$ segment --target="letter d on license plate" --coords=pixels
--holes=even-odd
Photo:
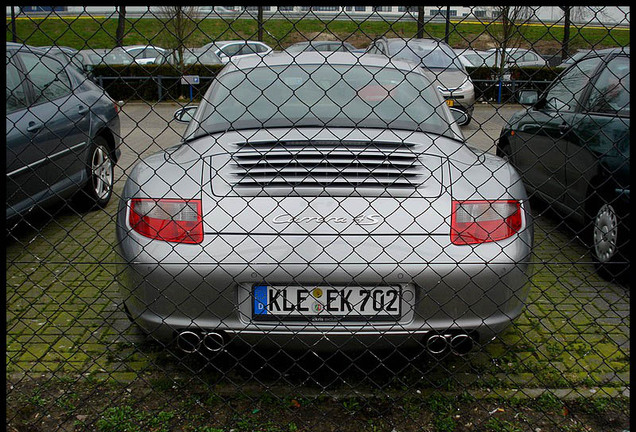
[[[363,321],[374,320],[399,319],[401,315],[402,293],[400,286],[361,287],[357,286],[350,287],[312,286],[281,286],[255,285],[253,289],[253,319],[258,320],[304,319],[313,320],[359,320]]]

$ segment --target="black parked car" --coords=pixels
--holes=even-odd
[[[104,207],[113,195],[114,167],[120,154],[120,123],[117,104],[105,94],[104,90],[89,80],[75,68],[42,50],[20,44],[6,43],[6,219],[12,220],[27,213],[35,207],[56,203],[76,195],[77,204],[84,208]]]
[[[520,102],[530,105],[529,109],[516,113],[502,131],[497,148],[498,154],[509,158],[519,171],[527,187],[561,214],[579,221],[586,228],[593,258],[604,276],[614,276],[620,273],[629,274],[630,168],[630,54],[628,49],[601,50],[586,56],[563,72],[540,98],[536,92],[527,91],[520,95]]]

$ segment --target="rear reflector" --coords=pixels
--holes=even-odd
[[[500,200],[494,201],[475,200],[471,201],[452,201],[453,208],[451,222],[451,240],[453,244],[463,245],[497,241],[507,238],[520,231],[522,224],[521,206],[519,201],[513,200]]]
[[[144,236],[168,242],[195,244],[203,241],[202,209],[200,200],[154,199],[131,199],[130,204],[130,210],[129,223],[133,230]]]

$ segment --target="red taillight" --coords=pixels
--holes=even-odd
[[[475,200],[471,201],[452,201],[453,208],[451,220],[451,240],[453,244],[463,245],[497,241],[507,238],[518,232],[522,226],[522,215],[520,202],[515,200],[500,200],[494,201]]]
[[[132,199],[130,203],[130,210],[129,223],[133,230],[144,236],[168,242],[196,244],[202,242],[203,238],[202,209],[200,200],[156,199]]]

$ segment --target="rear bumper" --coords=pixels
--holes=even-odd
[[[215,239],[208,239],[207,245],[168,246],[162,255],[156,248],[144,247],[145,240],[132,233],[119,239],[125,264],[119,273],[123,299],[134,321],[152,337],[163,343],[172,343],[179,332],[187,329],[206,332],[222,332],[229,342],[288,349],[339,350],[373,348],[422,348],[427,337],[435,333],[471,332],[482,344],[499,333],[521,313],[528,293],[528,279],[532,233],[530,228],[498,244],[485,244],[485,248],[442,246],[439,238],[419,239],[407,255],[396,242],[387,242],[375,259],[364,260],[359,258],[375,254],[371,247],[362,248],[352,256],[333,256],[330,262],[323,257],[319,260],[277,256],[276,244],[269,239],[260,239],[267,247],[250,262],[238,259],[254,255],[254,240],[260,236],[239,235],[217,236],[227,247],[214,247]],[[253,286],[265,283],[269,285],[338,286],[363,286],[400,285],[403,294],[400,318],[386,321],[298,321],[290,318],[266,322],[253,320]],[[330,250],[345,250],[355,241],[345,236],[335,236],[326,240]],[[300,251],[303,236],[271,236],[289,244],[290,249]],[[462,257],[452,254],[453,250],[471,251]],[[390,259],[401,255],[401,260]]]

